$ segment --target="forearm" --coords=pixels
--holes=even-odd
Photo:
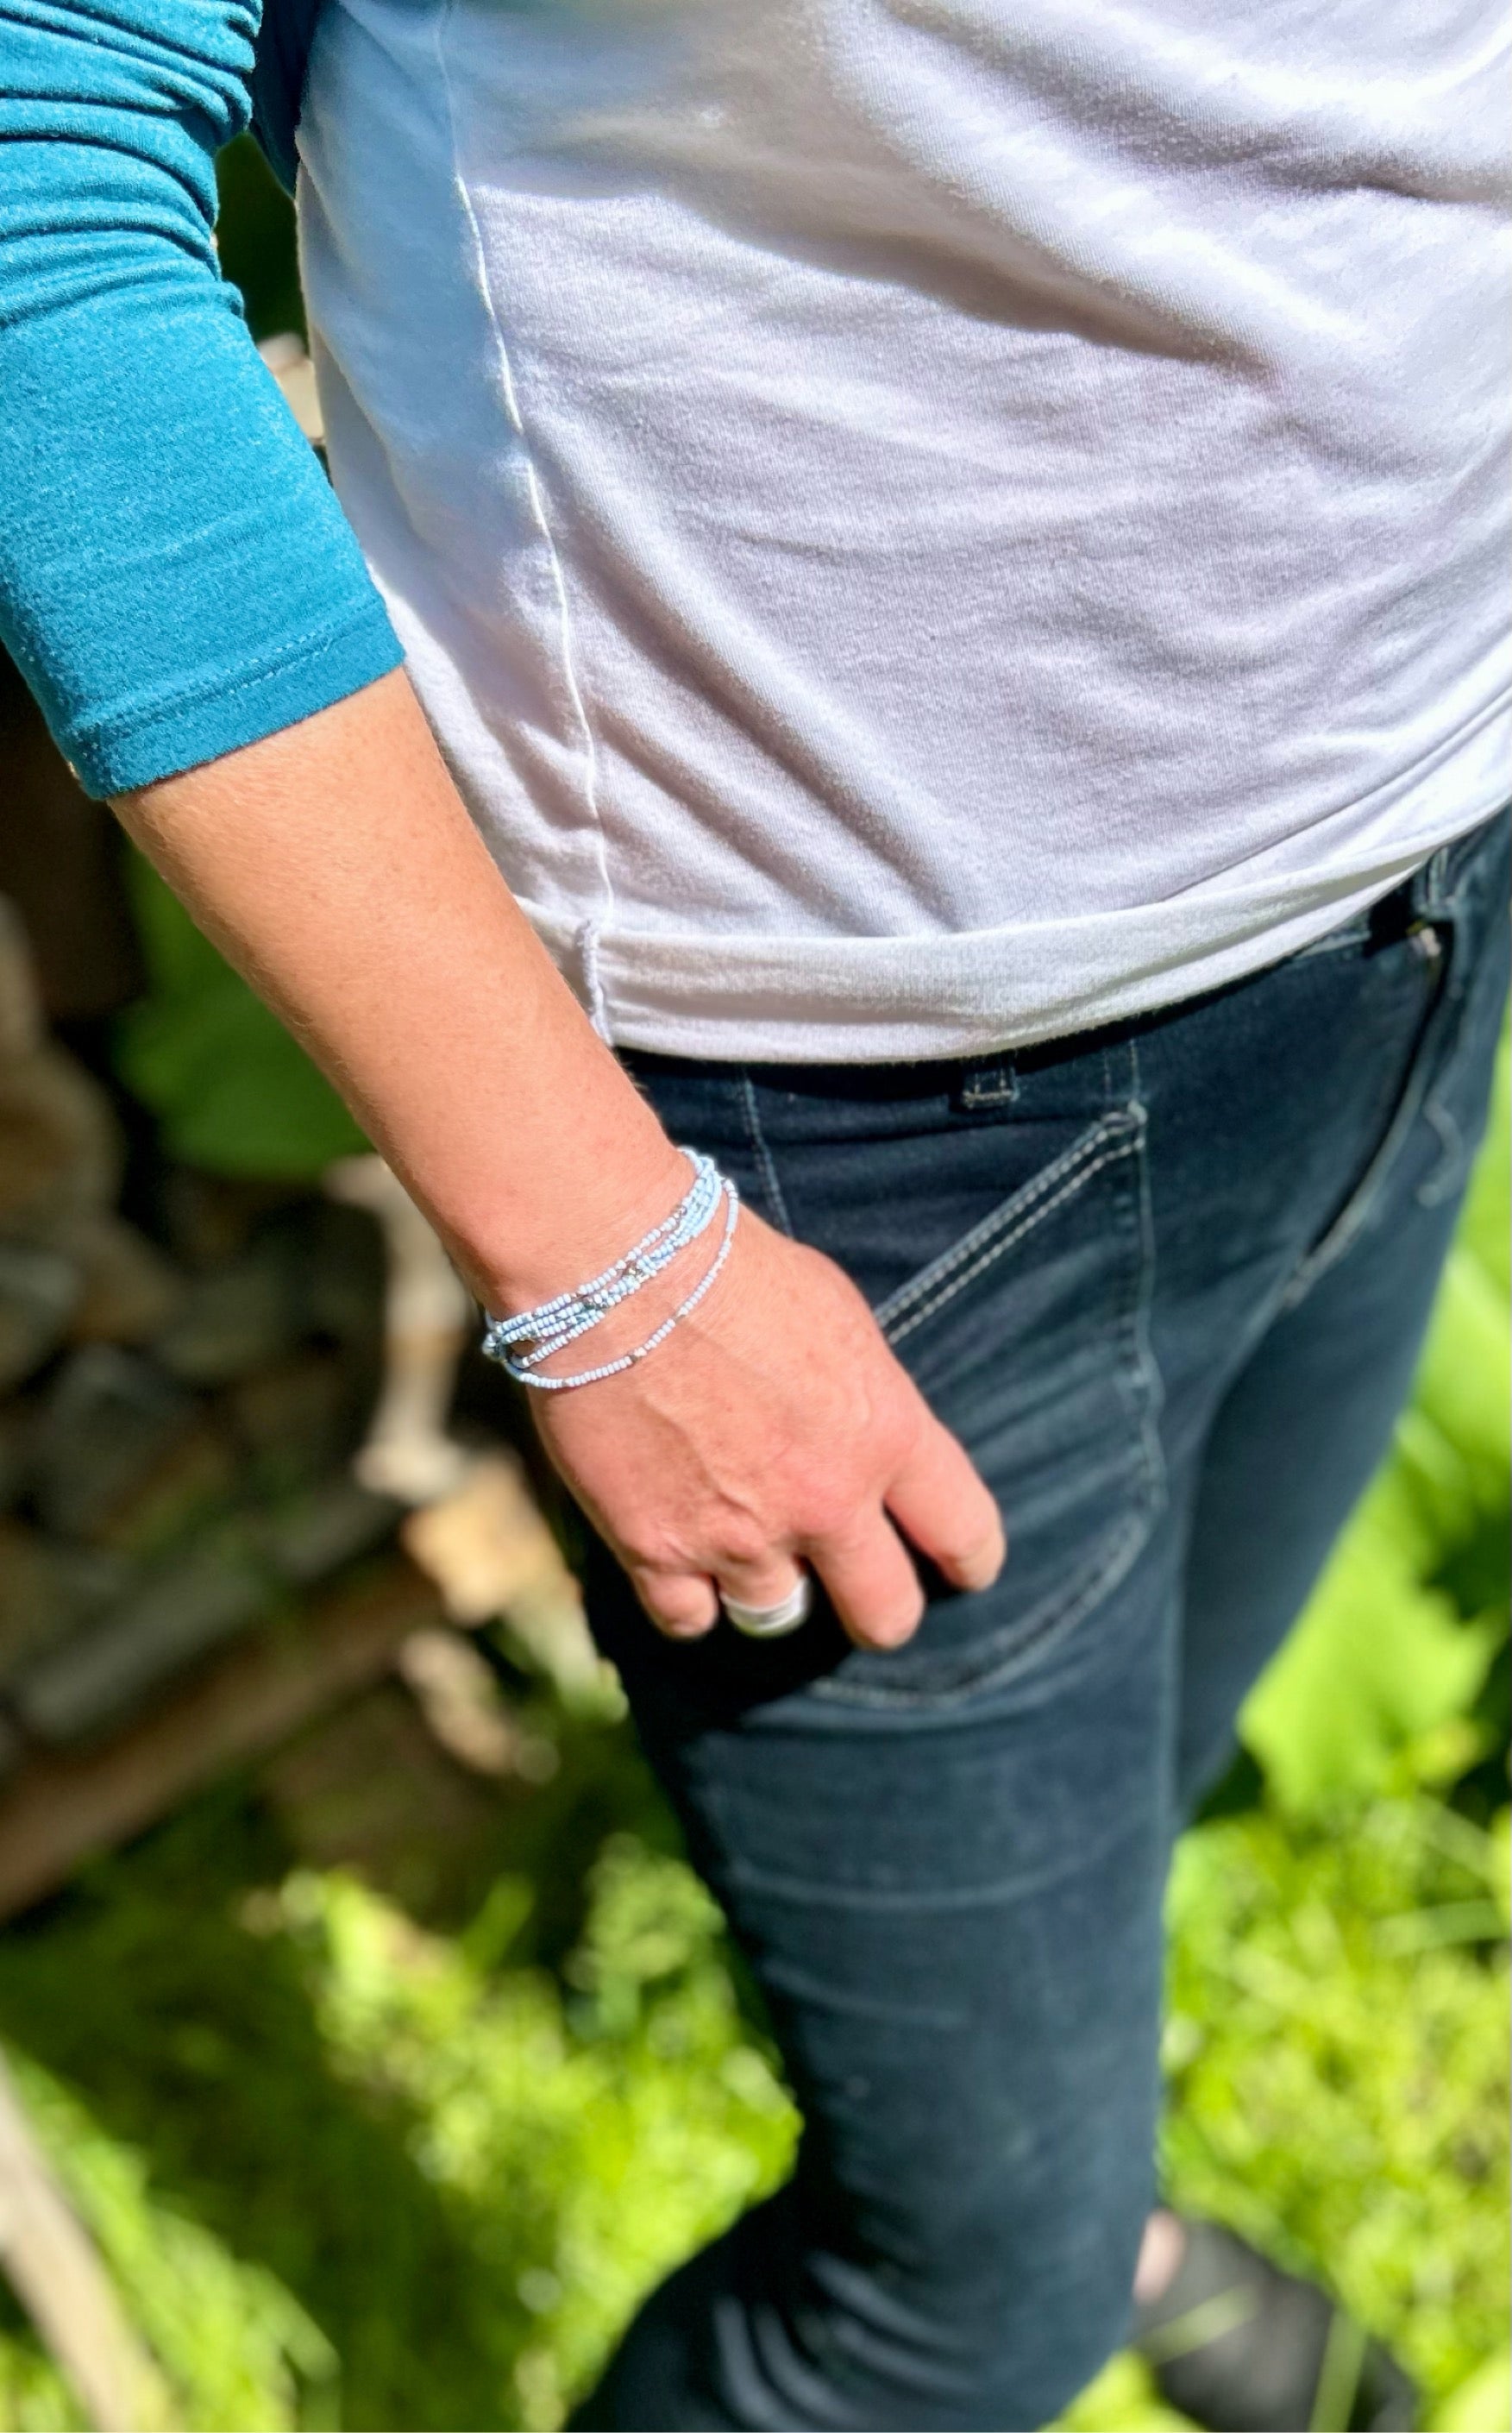
[[[531,932],[461,805],[405,676],[397,673],[270,738],[124,798],[116,807],[126,825],[206,930],[307,1046],[435,1225],[478,1297],[491,1308],[519,1307],[586,1278],[672,1208],[688,1175],[649,1108],[622,1074]]]
[[[456,796],[406,679],[399,673],[276,736],[126,798],[121,816],[202,924],[311,1049],[426,1210],[485,1306],[518,1310],[586,1279],[673,1210],[688,1170],[570,995],[520,915]],[[650,1358],[582,1390],[536,1398],[546,1447],[664,1629],[692,1636],[713,1625],[716,1589],[759,1609],[789,1596],[803,1560],[818,1571],[851,1635],[870,1646],[896,1645],[915,1628],[924,1598],[898,1528],[960,1588],[983,1586],[1002,1561],[1002,1531],[990,1495],[894,1360],[858,1292],[825,1258],[751,1219],[739,1224],[716,1288]]]

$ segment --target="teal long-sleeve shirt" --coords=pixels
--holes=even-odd
[[[338,504],[251,342],[235,291],[221,279],[213,247],[214,154],[248,124],[260,11],[255,0],[0,0],[0,634],[37,695],[59,743],[93,793],[120,793],[249,743],[346,696],[399,663],[399,646]]]

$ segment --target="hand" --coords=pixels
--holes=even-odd
[[[573,998],[513,900],[456,793],[406,678],[396,673],[279,733],[148,788],[117,806],[133,834],[209,933],[314,1054],[438,1234],[484,1308],[522,1311],[605,1265],[687,1191],[688,1165]],[[696,1636],[718,1618],[718,1589],[756,1608],[778,1603],[810,1563],[858,1643],[893,1647],[916,1628],[924,1601],[904,1538],[962,1588],[986,1586],[1003,1559],[1002,1531],[989,1492],[888,1350],[862,1300],[830,1261],[776,1234],[743,1208],[727,1262],[703,1302],[643,1364],[580,1390],[535,1400],[546,1447],[667,1631]],[[673,1307],[711,1251],[706,1240],[650,1288],[590,1337],[595,1355],[613,1356]]]
[[[831,1260],[777,1234],[743,1207],[726,1265],[705,1300],[642,1364],[578,1390],[535,1399],[535,1416],[550,1456],[625,1569],[652,1620],[671,1637],[698,1637],[718,1619],[720,1591],[755,1608],[773,1606],[795,1586],[800,1557],[818,1574],[848,1635],[860,1646],[892,1649],[910,1638],[924,1613],[924,1594],[905,1539],[959,1588],[982,1589],[997,1575],[1006,1548],[995,1503],[957,1439],[936,1419],[885,1341],[861,1296]]]

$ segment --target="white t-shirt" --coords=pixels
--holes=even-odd
[[[615,1041],[702,1056],[857,1060],[961,1054],[1066,1032],[1183,997],[1274,961],[1361,907],[1505,797],[1509,678],[1503,10],[1470,0],[327,0],[301,127],[302,250],[333,475],[407,646],[413,673],[480,827],[532,919]]]

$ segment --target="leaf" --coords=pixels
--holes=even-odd
[[[1453,1927],[1485,1894],[1493,1855],[1491,1839],[1427,1795],[1361,1804],[1353,1801],[1311,1823],[1259,1810],[1186,1835],[1172,1882],[1164,2186],[1178,2209],[1225,2220],[1283,2266],[1325,2281],[1359,2322],[1389,2344],[1435,2404],[1457,2390],[1507,2339],[1507,1972],[1502,1952],[1446,1934],[1435,1943],[1399,1932],[1406,1917]]]
[[[366,1142],[342,1101],[276,1018],[223,960],[148,864],[134,856],[131,867],[132,896],[149,975],[148,992],[117,1023],[113,1055],[122,1079],[159,1118],[169,1153],[184,1162],[229,1175],[313,1179],[337,1158],[361,1152]]]
[[[1432,2415],[1431,2433],[1504,2433],[1512,2416],[1512,2349],[1489,2360],[1460,2385]]]
[[[1268,1789],[1284,1808],[1298,1814],[1317,1810],[1344,1790],[1365,1794],[1386,1787],[1401,1751],[1466,1710],[1476,1697],[1502,1635],[1498,1616],[1463,1620],[1446,1592],[1424,1586],[1413,1557],[1423,1548],[1419,1531],[1402,1510],[1402,1488],[1388,1476],[1373,1491],[1345,1536],[1300,1625],[1248,1700],[1241,1721],[1242,1739],[1265,1771]]]
[[[1486,1507],[1504,1506],[1512,1456],[1512,1354],[1509,1351],[1506,1299],[1470,1251],[1457,1246],[1447,1262],[1415,1390],[1414,1409],[1436,1426],[1461,1456]]]
[[[1470,1184],[1460,1230],[1460,1240],[1505,1301],[1512,1289],[1512,1037],[1504,1029],[1500,1049],[1487,1131]]]
[[[1166,2405],[1157,2393],[1149,2369],[1134,2353],[1126,2351],[1113,2357],[1059,2421],[1063,2433],[1175,2433],[1191,2422]]]

